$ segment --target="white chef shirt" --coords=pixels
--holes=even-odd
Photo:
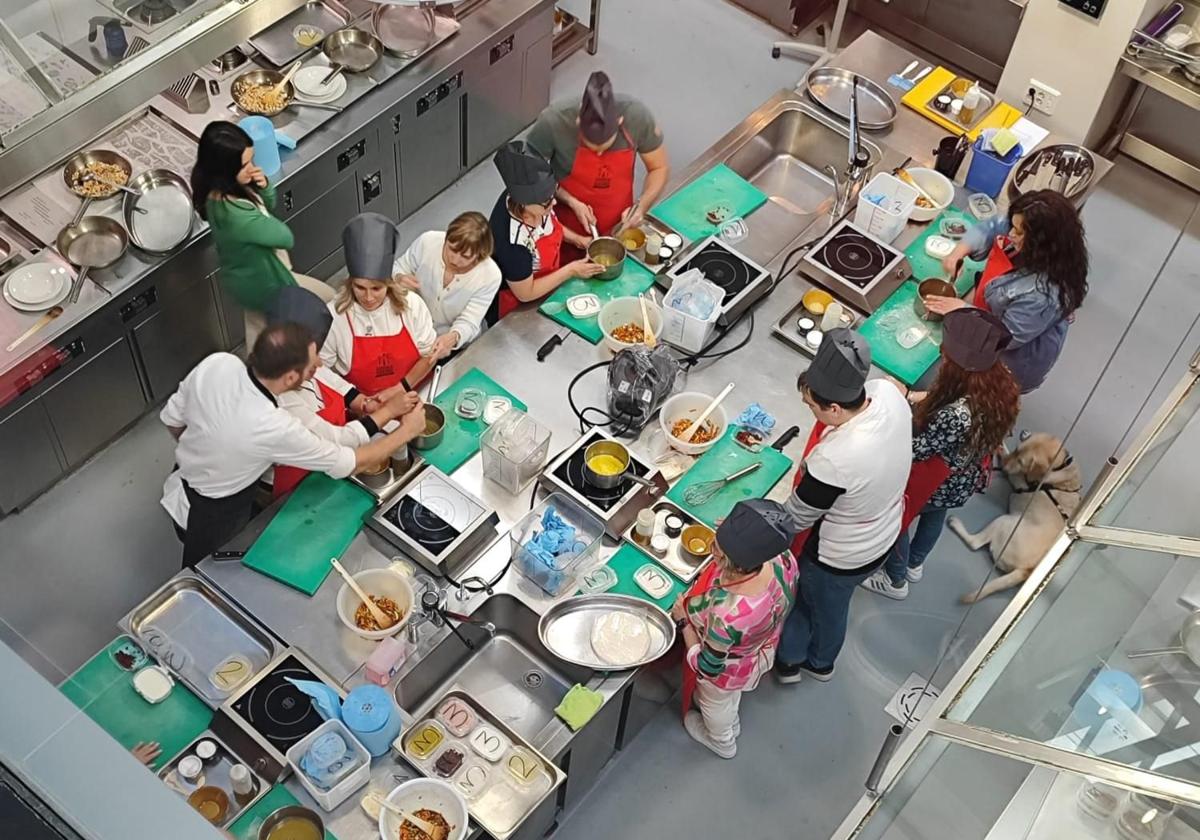
[[[181,527],[186,527],[188,508],[182,486],[183,479],[199,494],[213,499],[229,497],[254,484],[269,466],[278,463],[324,472],[337,479],[349,476],[357,466],[355,449],[323,439],[307,429],[294,415],[279,407],[274,399],[252,377],[244,361],[229,353],[214,353],[203,360],[190,372],[160,412],[160,418],[167,427],[184,428],[174,454],[179,467],[165,482],[162,505]]]
[[[297,389],[277,396],[278,405],[297,418],[303,426],[327,441],[355,448],[369,442],[370,438],[366,428],[360,422],[350,422],[343,426],[334,425],[317,415],[325,406],[322,389],[317,385],[319,381],[337,393],[340,400],[352,389],[351,385],[339,375],[323,365],[317,370],[313,380],[307,382]]]
[[[328,304],[333,316],[333,324],[320,352],[323,363],[342,377],[350,371],[353,355],[353,340],[355,336],[391,336],[408,329],[420,356],[429,355],[437,335],[428,307],[417,293],[409,293],[406,298],[406,309],[404,313],[396,312],[389,299],[373,311],[367,311],[353,301],[345,312],[337,312],[335,301]],[[353,334],[349,321],[353,320]]]
[[[454,330],[460,337],[455,350],[475,340],[482,331],[482,323],[489,307],[499,288],[502,279],[499,267],[490,257],[482,261],[468,272],[454,276],[448,286],[444,284],[443,278],[446,267],[442,257],[446,234],[442,231],[429,231],[417,238],[395,262],[394,273],[416,276],[420,283],[419,294],[429,309],[435,329],[439,335]]]

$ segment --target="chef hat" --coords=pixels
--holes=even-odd
[[[296,323],[308,329],[318,347],[323,345],[332,325],[333,316],[326,303],[314,293],[298,286],[286,286],[279,290],[266,312],[268,323],[272,325],[288,323]]]
[[[944,316],[942,350],[947,357],[966,370],[973,372],[986,371],[999,361],[1003,350],[1013,341],[1011,333],[999,318],[991,313],[979,308],[968,307],[952,311]]]
[[[805,384],[812,394],[826,402],[853,403],[862,395],[871,364],[871,352],[869,343],[861,334],[845,328],[835,328],[825,333],[824,338],[805,376]]]
[[[584,138],[590,143],[599,145],[604,143],[615,136],[618,130],[620,116],[610,79],[603,71],[592,72],[586,84],[579,112],[580,130]]]
[[[394,222],[383,214],[368,212],[353,217],[344,228],[342,237],[344,253],[349,277],[382,282],[390,281],[393,274],[393,265],[398,242],[398,233]]]
[[[790,545],[797,532],[793,519],[779,502],[763,499],[752,499],[737,503],[716,530],[716,540],[721,550],[733,566],[742,571],[752,571],[784,552]]]
[[[512,141],[499,148],[493,159],[510,196],[514,202],[521,205],[546,204],[554,195],[557,185],[550,163],[523,141]]]

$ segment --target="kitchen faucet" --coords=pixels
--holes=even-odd
[[[425,620],[435,627],[447,626],[462,643],[470,650],[477,650],[477,644],[461,633],[457,626],[449,620],[452,619],[460,624],[469,624],[481,628],[489,639],[494,637],[497,629],[493,622],[477,620],[468,616],[445,610],[445,592],[434,586],[422,593],[419,599],[419,620],[408,622],[408,640],[415,644],[419,639],[419,626]]]
[[[841,176],[833,165],[827,165],[824,170],[832,175],[834,183],[834,202],[831,208],[831,218],[835,221],[845,214],[851,203],[858,195],[867,174],[871,156],[861,147],[858,108],[858,89],[860,77],[853,74],[849,103],[849,146],[847,168]]]

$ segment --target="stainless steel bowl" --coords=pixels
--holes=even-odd
[[[913,304],[914,310],[919,318],[930,321],[940,321],[943,316],[929,311],[924,304],[925,297],[957,297],[957,292],[953,285],[947,281],[936,278],[931,278],[920,282]]]
[[[269,840],[271,833],[279,824],[289,819],[300,819],[310,821],[317,830],[318,836],[323,836],[325,831],[322,819],[315,811],[298,805],[290,805],[278,809],[267,816],[258,831],[258,840]]]
[[[426,431],[409,442],[410,446],[415,449],[423,451],[435,448],[443,440],[446,418],[442,409],[428,402],[424,407],[426,418]]]
[[[623,273],[627,252],[625,246],[617,239],[613,237],[601,237],[594,240],[587,249],[587,257],[594,262],[599,262],[598,257],[615,260],[612,264],[607,266],[595,279],[602,280],[614,280]]]

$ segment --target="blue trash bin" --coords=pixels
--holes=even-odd
[[[1023,155],[1020,143],[1015,146],[1002,158],[992,151],[985,149],[988,135],[985,131],[974,143],[972,158],[965,181],[965,186],[969,191],[984,193],[994,199],[998,197],[1008,179],[1010,172]]]

